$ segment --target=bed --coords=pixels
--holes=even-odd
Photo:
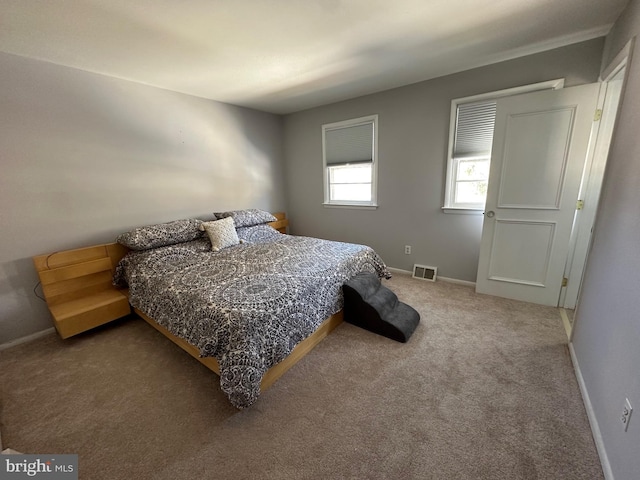
[[[198,220],[184,220],[166,241],[148,243],[149,239],[158,235],[158,228],[143,235],[143,248],[132,250],[118,262],[113,279],[115,285],[128,289],[129,303],[139,315],[218,374],[221,388],[235,408],[245,408],[254,403],[265,388],[340,323],[343,303],[342,284],[360,272],[372,272],[383,278],[390,276],[382,259],[368,246],[283,234],[268,224],[269,214],[252,212],[253,220],[247,221],[246,211],[224,212],[220,220],[231,218],[237,240],[215,251],[216,241]],[[131,236],[118,240],[131,248]],[[220,221],[204,223],[206,227],[217,227]]]

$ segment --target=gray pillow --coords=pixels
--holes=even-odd
[[[143,250],[165,246],[194,240],[205,234],[199,228],[202,221],[195,219],[184,219],[165,223],[140,227],[120,235],[116,238],[116,242],[121,244],[132,250]]]
[[[238,210],[219,213],[215,213],[216,218],[221,219],[229,217],[233,218],[236,228],[252,226],[272,222],[278,220],[270,213],[259,209],[247,209],[243,210]]]
[[[270,226],[270,225],[263,224],[247,227],[240,227],[236,229],[239,238],[241,242],[254,243],[261,243],[270,242],[282,237],[284,235]]]

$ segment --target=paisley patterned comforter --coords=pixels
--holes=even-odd
[[[242,408],[254,404],[260,393],[260,382],[265,372],[286,357],[298,343],[314,332],[324,320],[341,309],[343,300],[341,287],[345,281],[361,271],[373,272],[381,276],[390,276],[383,261],[370,247],[306,237],[284,235],[265,225],[237,228],[239,238],[245,242],[213,253],[207,238],[141,251],[132,251],[125,256],[117,267],[114,282],[119,285],[129,285],[130,303],[176,335],[198,348],[202,356],[214,356],[219,363],[221,388],[235,407]]]

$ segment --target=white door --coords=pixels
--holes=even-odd
[[[498,99],[489,179],[476,286],[477,292],[557,307],[569,247],[569,243],[579,187],[587,153],[589,139],[597,101],[599,83],[563,89],[538,92]]]

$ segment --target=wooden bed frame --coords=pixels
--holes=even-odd
[[[131,313],[128,297],[128,290],[114,287],[111,282],[117,264],[128,251],[126,247],[116,243],[106,244],[36,256],[33,260],[42,285],[42,289],[56,328],[60,336],[64,339],[125,316]],[[261,380],[261,391],[266,390],[303,357],[343,321],[343,313],[341,311],[325,320],[315,332],[297,345],[285,359],[267,371]],[[219,376],[220,372],[217,360],[213,357],[201,357],[198,349],[183,339],[173,334],[138,309],[132,309],[136,314]],[[286,233],[288,222],[284,213],[274,213],[277,220],[269,224],[282,233]]]
[[[261,381],[261,391],[264,391],[272,385],[288,370],[310,351],[343,321],[343,312],[341,311],[325,320],[315,332],[297,345],[289,355],[279,363],[272,367],[266,372]],[[193,346],[183,339],[174,335],[164,327],[153,320],[138,309],[134,308],[134,312],[157,330],[168,338],[219,376],[220,372],[219,366],[217,360],[213,357],[201,357],[197,348]]]

